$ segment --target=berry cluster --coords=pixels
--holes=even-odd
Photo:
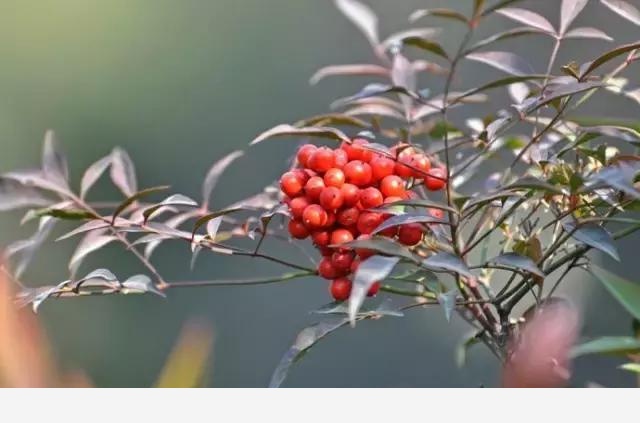
[[[388,157],[366,148],[367,140],[357,137],[350,143],[344,143],[337,149],[306,144],[300,147],[297,153],[298,166],[282,175],[280,185],[291,215],[288,228],[292,237],[298,239],[310,237],[323,256],[318,266],[318,275],[331,281],[330,292],[335,300],[343,301],[349,298],[352,283],[348,276],[354,273],[361,261],[374,253],[369,250],[335,247],[356,239],[366,239],[390,215],[373,210],[384,204],[414,198],[416,193],[408,189],[409,182],[422,180],[428,190],[436,191],[445,187],[446,169],[431,166],[431,162],[426,155],[405,144],[399,144],[392,149],[393,157]],[[423,239],[424,229],[421,224],[406,224],[381,231],[379,235],[396,238],[401,243],[408,246],[416,245]],[[368,295],[375,296],[379,289],[379,282],[371,286]]]

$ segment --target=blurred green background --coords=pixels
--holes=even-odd
[[[128,151],[136,163],[141,187],[170,183],[173,190],[199,199],[200,183],[210,165],[230,150],[244,148],[256,134],[274,125],[325,112],[331,100],[357,91],[366,81],[354,79],[329,79],[312,88],[307,79],[317,68],[329,64],[373,61],[368,44],[328,0],[101,0],[3,0],[0,6],[0,171],[37,165],[44,131],[53,128],[68,152],[76,187],[84,168],[119,144]],[[170,292],[167,301],[153,296],[109,297],[47,302],[40,313],[62,367],[84,369],[98,386],[148,386],[153,384],[185,320],[196,316],[212,325],[217,341],[206,384],[217,387],[265,386],[274,367],[299,330],[317,318],[308,312],[329,301],[324,281],[308,279],[277,285],[243,288],[205,288]],[[286,386],[494,386],[499,378],[497,364],[481,346],[473,349],[466,369],[457,369],[453,356],[454,345],[469,330],[459,318],[447,323],[438,307],[412,312],[402,319],[388,318],[339,331],[312,350],[292,371]],[[212,207],[221,207],[256,192],[279,175],[296,143],[279,141],[253,147],[226,173],[213,198]],[[181,245],[165,245],[155,254],[155,261],[169,280],[258,276],[283,272],[276,264],[202,254],[194,273],[189,272],[189,252]],[[630,319],[594,282],[578,272],[565,289],[585,308],[584,336],[629,333]],[[417,8],[450,6],[468,12],[472,0],[369,0],[369,4],[380,14],[382,34],[408,28],[407,16]],[[35,285],[63,281],[72,243],[67,241],[45,247],[24,279]],[[634,378],[614,368],[616,361],[605,357],[578,360],[573,385],[581,386],[590,381],[612,386],[633,385]],[[638,39],[638,30],[592,1],[578,21],[580,25],[598,25],[621,43]],[[144,271],[131,256],[114,244],[85,262],[84,270],[105,266],[123,276]],[[505,43],[497,49],[514,49],[543,72],[552,41],[534,36]],[[587,105],[585,113],[638,118],[638,105],[605,93]],[[574,59],[583,62],[608,48],[605,42],[568,41],[561,51],[559,65]],[[491,68],[463,63],[457,88],[470,88],[497,75]],[[34,229],[17,227],[20,212],[0,215],[0,245],[27,234]],[[463,28],[436,19],[419,21],[415,26],[443,26],[441,40],[446,49],[454,49]],[[637,272],[631,267],[638,238],[619,244],[624,264],[615,270],[632,278]],[[559,0],[522,2],[548,15],[555,24]],[[507,19],[492,17],[480,31],[480,35],[514,26]],[[504,94],[493,103],[469,111],[484,113],[504,107]],[[437,92],[440,81],[433,77],[424,80]]]

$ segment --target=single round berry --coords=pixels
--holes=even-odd
[[[311,233],[311,237],[314,244],[319,247],[326,247],[329,245],[330,241],[330,232],[326,230],[318,230]]]
[[[339,273],[332,263],[330,257],[324,257],[319,263],[317,269],[319,275],[324,278],[329,280],[333,279],[337,277]]]
[[[341,169],[349,162],[348,157],[346,151],[345,151],[341,149],[336,149],[335,151],[334,149],[335,161],[335,168]]]
[[[350,271],[350,268],[353,261],[354,255],[352,252],[346,252],[336,251],[331,257],[331,262],[335,268],[342,272],[346,272]]]
[[[297,160],[299,164],[303,167],[308,167],[308,161],[310,157],[317,149],[316,145],[310,144],[304,144],[298,149],[297,156]]]
[[[380,287],[380,282],[374,282],[370,287],[367,293],[367,294],[368,297],[372,297],[376,295],[379,291]]]
[[[362,234],[369,234],[383,222],[383,218],[382,214],[374,212],[362,212],[358,218],[357,227],[358,231]]]
[[[297,175],[293,172],[285,172],[280,179],[280,186],[283,193],[290,197],[294,197],[301,193],[304,187],[304,183],[302,179]]]
[[[313,172],[309,170],[298,168],[296,168],[289,171],[295,174],[301,181],[303,185],[307,182]]]
[[[366,162],[370,161],[373,157],[373,152],[362,147],[370,143],[366,139],[360,138],[355,138],[350,145],[345,142],[340,146],[347,154],[348,160],[360,160]]]
[[[323,173],[334,167],[335,163],[335,156],[334,151],[327,147],[320,147],[309,157],[308,162],[308,167],[316,172]]]
[[[395,167],[395,163],[392,159],[382,156],[378,156],[373,159],[370,163],[372,170],[372,174],[373,180],[377,181],[381,180],[385,177],[393,174]]]
[[[400,151],[400,152],[397,156],[397,160],[394,170],[395,174],[403,178],[408,178],[413,175],[413,171],[410,166],[411,166],[411,157],[414,153],[414,149],[412,147],[408,147]]]
[[[351,293],[352,283],[349,279],[345,278],[339,278],[332,281],[330,285],[330,292],[333,298],[337,301],[344,301],[348,299]]]
[[[337,222],[341,225],[347,227],[356,225],[360,214],[360,211],[355,207],[348,207],[338,212],[337,217]]]
[[[361,261],[360,257],[355,257],[352,261],[350,268],[351,273],[355,273],[357,270],[361,262]],[[356,255],[357,253],[358,249],[357,251],[356,249]]]
[[[346,177],[346,181],[359,187],[368,185],[372,180],[372,172],[371,167],[369,164],[359,160],[354,160],[347,163],[344,167],[344,172]]]
[[[384,198],[382,193],[378,189],[373,187],[369,187],[361,191],[360,196],[360,201],[363,208],[368,209],[374,208],[379,206],[383,204]]]
[[[322,191],[325,187],[325,185],[322,177],[316,176],[312,176],[307,182],[304,187],[304,191],[309,200],[313,201],[317,201]]]
[[[321,206],[326,210],[332,211],[340,208],[343,204],[343,197],[340,189],[332,186],[323,189],[320,195],[319,200]]]
[[[333,227],[337,219],[337,214],[332,211],[327,211],[327,220],[323,228],[330,229]]]
[[[444,212],[442,209],[430,208],[429,207],[428,211],[431,216],[438,219],[443,219],[444,217]]]
[[[353,206],[357,204],[359,200],[359,195],[360,189],[355,185],[348,183],[346,183],[340,188],[343,196],[344,204],[347,206]]]
[[[318,246],[318,249],[322,257],[331,257],[335,250],[326,246]]]
[[[411,246],[415,245],[421,241],[423,236],[424,231],[421,225],[417,223],[413,223],[400,226],[398,233],[398,241],[404,245]]]
[[[323,179],[326,186],[329,187],[334,187],[341,188],[345,182],[345,177],[344,173],[341,169],[333,168],[328,170],[325,174]]]
[[[304,196],[292,198],[289,202],[289,206],[292,217],[296,219],[302,219],[302,215],[306,207],[311,204],[309,200]]]
[[[429,159],[423,154],[419,153],[414,153],[416,154],[411,155],[409,159],[409,164],[413,167],[412,171],[412,177],[419,179],[423,179],[426,177],[427,173],[431,167]]]
[[[385,197],[403,197],[405,190],[405,184],[404,180],[400,177],[396,175],[389,175],[382,180],[380,184],[380,190]]]
[[[333,245],[341,245],[353,241],[354,238],[352,232],[347,229],[341,228],[335,230],[331,233],[330,244]]]
[[[288,227],[289,232],[293,238],[298,239],[304,239],[309,236],[309,232],[305,225],[300,221],[291,219],[289,222]]]
[[[319,205],[315,204],[311,204],[304,209],[303,213],[302,220],[305,226],[310,229],[323,227],[327,223],[328,215],[326,211]]]
[[[445,169],[441,168],[432,168],[428,173],[424,181],[426,188],[431,191],[437,191],[443,189],[446,185],[446,181],[447,175]]]

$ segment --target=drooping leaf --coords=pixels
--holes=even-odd
[[[449,56],[439,43],[433,41],[423,37],[410,36],[401,40],[403,44],[421,49],[432,53],[449,61]]]
[[[523,0],[503,0],[489,7],[484,10],[481,16],[487,16],[501,9],[522,1]]]
[[[529,75],[535,74],[533,67],[523,59],[513,53],[497,51],[491,51],[487,52],[477,52],[466,55],[467,59],[481,62],[510,74],[518,76]]]
[[[135,167],[130,157],[125,151],[120,148],[115,148],[111,154],[111,164],[110,175],[113,182],[120,190],[127,197],[131,196],[138,191],[137,184],[137,180],[135,171]]]
[[[637,190],[634,185],[634,179],[640,168],[637,164],[631,165],[621,161],[619,164],[606,167],[602,169],[587,181],[587,186],[592,188],[594,184],[596,185],[605,185],[625,193],[637,199],[640,199],[640,191]]]
[[[450,322],[452,314],[455,309],[456,305],[457,291],[453,290],[451,291],[437,294],[437,300],[443,308],[447,322]]]
[[[577,357],[592,354],[608,354],[623,355],[636,353],[640,352],[640,340],[632,337],[601,337],[576,346],[572,349],[571,354],[572,357]]]
[[[601,3],[616,13],[635,24],[640,26],[640,10],[627,1],[619,0],[600,0]]]
[[[244,154],[241,150],[236,150],[226,155],[222,158],[214,163],[208,172],[202,186],[202,200],[205,208],[208,207],[210,197],[217,184],[220,177],[227,168],[236,160]]]
[[[68,187],[69,174],[67,161],[59,146],[54,133],[52,130],[48,130],[45,135],[42,156],[42,169],[45,176],[46,177],[53,180],[58,184],[65,187]]]
[[[545,277],[545,274],[540,270],[536,264],[531,258],[515,253],[505,253],[500,255],[489,260],[488,263],[507,267],[511,268],[520,269],[543,278]]]
[[[276,388],[281,386],[285,379],[293,363],[305,352],[315,345],[321,339],[348,323],[350,319],[340,318],[317,323],[306,328],[301,331],[293,344],[281,359],[273,374],[269,383],[269,388]]]
[[[162,297],[167,297],[162,291],[158,290],[152,281],[148,276],[141,274],[130,277],[121,284],[121,292],[124,294],[143,294],[148,292],[153,293]]]
[[[448,223],[448,222],[434,217],[425,213],[408,213],[404,214],[393,216],[387,219],[372,231],[372,234],[376,234],[387,229],[395,226],[399,226],[412,223],[436,223],[434,224]]]
[[[386,298],[382,303],[375,307],[371,308],[364,305],[359,310],[358,317],[373,316],[380,316],[403,317],[404,313],[400,311],[395,307],[394,307],[390,298]],[[347,300],[340,302],[333,302],[325,305],[311,312],[312,314],[329,315],[339,315],[348,316],[348,309],[349,305]]]
[[[599,39],[607,41],[613,41],[613,38],[612,38],[604,32],[596,28],[590,27],[581,27],[570,30],[564,36],[564,38],[578,38],[595,39]]]
[[[496,11],[496,13],[506,17],[510,19],[528,26],[553,35],[556,31],[552,24],[544,17],[530,10],[518,8],[503,8]]]
[[[391,208],[399,206],[407,206],[423,208],[432,208],[446,211],[450,211],[456,214],[459,214],[459,211],[454,208],[442,203],[427,199],[416,199],[414,200],[403,200],[384,205],[380,207],[381,210],[385,210]]]
[[[112,242],[118,239],[116,236],[110,235],[104,235],[100,232],[96,231],[87,234],[80,242],[76,248],[68,265],[68,267],[72,275],[74,276],[85,257]]]
[[[143,213],[144,218],[144,222],[150,219],[153,214],[163,207],[178,206],[193,207],[197,207],[198,203],[193,200],[192,199],[181,194],[175,194],[166,198],[158,204],[151,206],[145,209]]]
[[[525,113],[529,114],[559,99],[576,94],[598,88],[602,88],[603,84],[599,82],[575,82],[566,84],[558,85],[551,87],[541,96],[532,100],[523,108]]]
[[[619,46],[603,54],[591,62],[587,63],[580,68],[581,72],[580,76],[582,80],[589,75],[601,66],[610,61],[623,54],[630,52],[634,50],[640,49],[640,41],[635,42]]]
[[[6,178],[0,177],[0,211],[7,211],[20,208],[31,207],[43,207],[49,205],[52,201],[45,196],[42,192],[37,189],[18,183],[17,181]]]
[[[419,96],[403,87],[395,86],[387,84],[383,84],[373,83],[366,86],[356,94],[336,100],[331,104],[331,108],[333,109],[345,106],[360,100],[389,93],[394,93],[403,94],[415,99],[419,99]]]
[[[334,0],[336,7],[362,32],[373,47],[379,45],[378,24],[378,19],[374,12],[366,5],[356,0]]]
[[[350,126],[367,129],[371,127],[369,123],[361,119],[356,118],[345,113],[329,113],[315,116],[301,120],[295,123],[294,126],[298,127],[315,126],[339,125],[346,126]]]
[[[70,282],[69,280],[62,282],[55,286],[49,287],[37,288],[34,290],[28,290],[18,295],[20,300],[20,296],[25,296],[27,297],[21,300],[26,304],[31,303],[33,312],[37,313],[42,303],[46,300],[52,295],[62,289],[66,287]]]
[[[490,89],[497,88],[514,84],[525,81],[546,79],[544,75],[523,75],[521,76],[515,76],[503,78],[483,85],[479,87],[468,90],[459,95],[452,100],[452,104],[461,100],[467,97]]]
[[[552,193],[563,194],[567,193],[561,189],[563,188],[558,187],[547,182],[532,176],[525,176],[507,185],[502,188],[504,190],[513,190],[530,189],[543,191]]]
[[[112,155],[101,158],[97,161],[87,168],[87,169],[83,175],[81,182],[81,186],[80,197],[84,199],[86,195],[89,190],[101,176],[111,164],[112,160]]]
[[[355,240],[341,245],[339,247],[359,249],[368,249],[382,254],[404,258],[405,258],[415,263],[419,263],[419,259],[404,246],[386,237],[374,237],[370,239]]]
[[[400,87],[404,88],[410,91],[414,91],[416,88],[416,75],[410,61],[406,57],[399,53],[394,55],[391,73],[391,78],[394,85]]]
[[[565,231],[572,234],[570,235],[578,241],[604,253],[608,255],[617,261],[621,261],[611,234],[606,229],[599,225],[593,223],[589,223],[580,225],[576,228],[575,224],[569,221],[563,221],[562,225]]]
[[[309,81],[311,85],[314,85],[323,79],[330,76],[378,76],[385,77],[390,73],[387,68],[378,65],[370,64],[346,64],[344,65],[333,65],[324,67],[315,72]]]
[[[559,34],[565,34],[570,25],[581,12],[587,4],[589,0],[562,0],[561,6],[560,23],[560,27]]]
[[[286,124],[280,124],[264,132],[251,141],[250,145],[254,145],[272,137],[289,136],[310,136],[326,138],[342,141],[350,142],[350,139],[341,131],[337,129],[328,127],[307,127],[299,128]]]
[[[132,204],[138,200],[147,196],[154,193],[165,190],[171,187],[168,186],[159,186],[145,189],[137,192],[131,195],[122,202],[119,205],[115,210],[112,216],[112,224],[115,223],[116,218],[126,209]]]
[[[17,182],[27,187],[33,187],[57,193],[65,197],[71,195],[68,185],[66,182],[59,181],[59,178],[53,178],[47,177],[42,170],[38,169],[36,170],[23,170],[13,171],[0,175],[4,179],[9,179]]]
[[[431,270],[443,271],[448,271],[457,273],[464,277],[473,278],[475,277],[461,258],[453,254],[446,252],[442,252],[435,254],[422,261],[422,266]]]
[[[352,325],[354,325],[357,314],[371,286],[375,283],[384,280],[392,271],[399,261],[400,257],[390,257],[375,255],[362,261],[355,272],[352,289],[349,299],[349,319]]]
[[[461,22],[468,25],[468,20],[466,16],[461,13],[451,9],[441,8],[436,8],[432,9],[420,9],[415,11],[410,15],[409,19],[412,23],[424,17],[429,16],[433,16]]]
[[[542,34],[539,30],[529,27],[519,27],[508,30],[494,34],[484,39],[479,41],[470,47],[466,52],[466,54],[471,53],[500,41],[504,40],[532,34]]]
[[[635,319],[640,319],[640,285],[622,278],[598,266],[591,264],[591,273],[609,292]]]
[[[240,211],[245,209],[242,207],[232,207],[229,208],[210,213],[206,215],[201,217],[194,223],[194,227],[192,231],[192,240],[195,236],[195,235],[199,228],[206,224],[210,221],[218,217],[224,216],[224,215]]]
[[[7,246],[5,252],[6,256],[14,262],[14,274],[16,278],[20,278],[32,260],[38,250],[47,239],[56,223],[56,219],[47,216],[40,218],[39,224],[35,233],[28,239],[14,242]]]

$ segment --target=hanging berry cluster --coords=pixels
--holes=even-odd
[[[298,239],[311,238],[323,257],[317,269],[320,276],[331,281],[330,292],[335,300],[343,301],[349,298],[353,281],[348,277],[355,272],[360,262],[374,253],[369,250],[359,249],[353,250],[339,246],[355,239],[368,239],[378,226],[392,215],[379,211],[380,206],[417,197],[408,184],[422,180],[428,190],[435,191],[443,189],[446,184],[446,170],[440,167],[432,167],[429,158],[424,154],[405,144],[399,144],[391,149],[391,157],[377,153],[366,145],[370,143],[364,138],[356,138],[350,143],[344,143],[337,149],[306,144],[300,147],[297,153],[297,167],[283,174],[280,180],[280,187],[285,196],[284,202],[288,205],[291,217],[287,227],[292,237]],[[422,241],[424,233],[423,224],[412,223],[384,229],[378,235],[394,238],[406,246],[414,246]],[[376,283],[369,289],[368,296],[376,296],[380,285]]]

